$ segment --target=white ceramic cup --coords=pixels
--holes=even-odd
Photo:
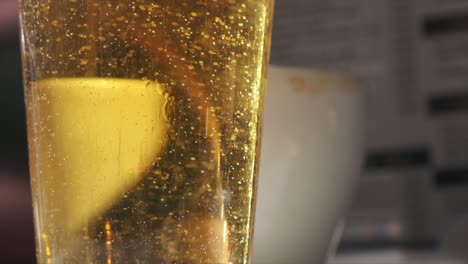
[[[268,87],[265,105],[263,133],[253,250],[253,264],[323,264],[336,244],[337,229],[343,221],[359,178],[364,154],[364,124],[365,120],[364,101],[365,93],[361,83],[353,77],[332,73],[272,66],[269,73]]]

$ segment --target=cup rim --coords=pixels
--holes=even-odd
[[[353,74],[333,71],[323,70],[315,68],[299,67],[284,66],[273,64],[269,64],[269,77],[273,72],[275,77],[279,75],[289,82],[289,84],[298,90],[309,90],[318,92],[318,91],[331,89],[348,90],[364,90],[364,83],[361,78]]]

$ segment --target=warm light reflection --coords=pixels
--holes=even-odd
[[[52,263],[51,250],[49,244],[49,240],[47,235],[45,234],[42,235],[42,236],[45,246],[45,251],[47,259],[47,264],[51,264]]]
[[[111,225],[109,221],[106,221],[105,226],[106,236],[106,240],[107,258],[107,264],[112,264],[112,234]]]
[[[229,247],[228,249],[229,242],[228,231],[228,224],[226,220],[224,220],[223,229],[223,253],[224,251],[227,256],[229,251]]]

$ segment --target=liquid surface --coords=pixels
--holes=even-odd
[[[215,1],[125,0],[53,0],[41,1],[23,0],[21,9],[25,87],[27,101],[29,146],[38,256],[39,263],[249,263],[249,257],[255,196],[262,99],[271,28],[272,2],[268,0],[221,0]]]

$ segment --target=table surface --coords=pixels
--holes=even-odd
[[[398,250],[382,250],[378,251],[373,251],[351,252],[340,254],[329,264],[464,264],[468,263],[466,260],[453,260],[446,258],[436,256],[435,254],[430,252],[416,251],[417,252]]]

